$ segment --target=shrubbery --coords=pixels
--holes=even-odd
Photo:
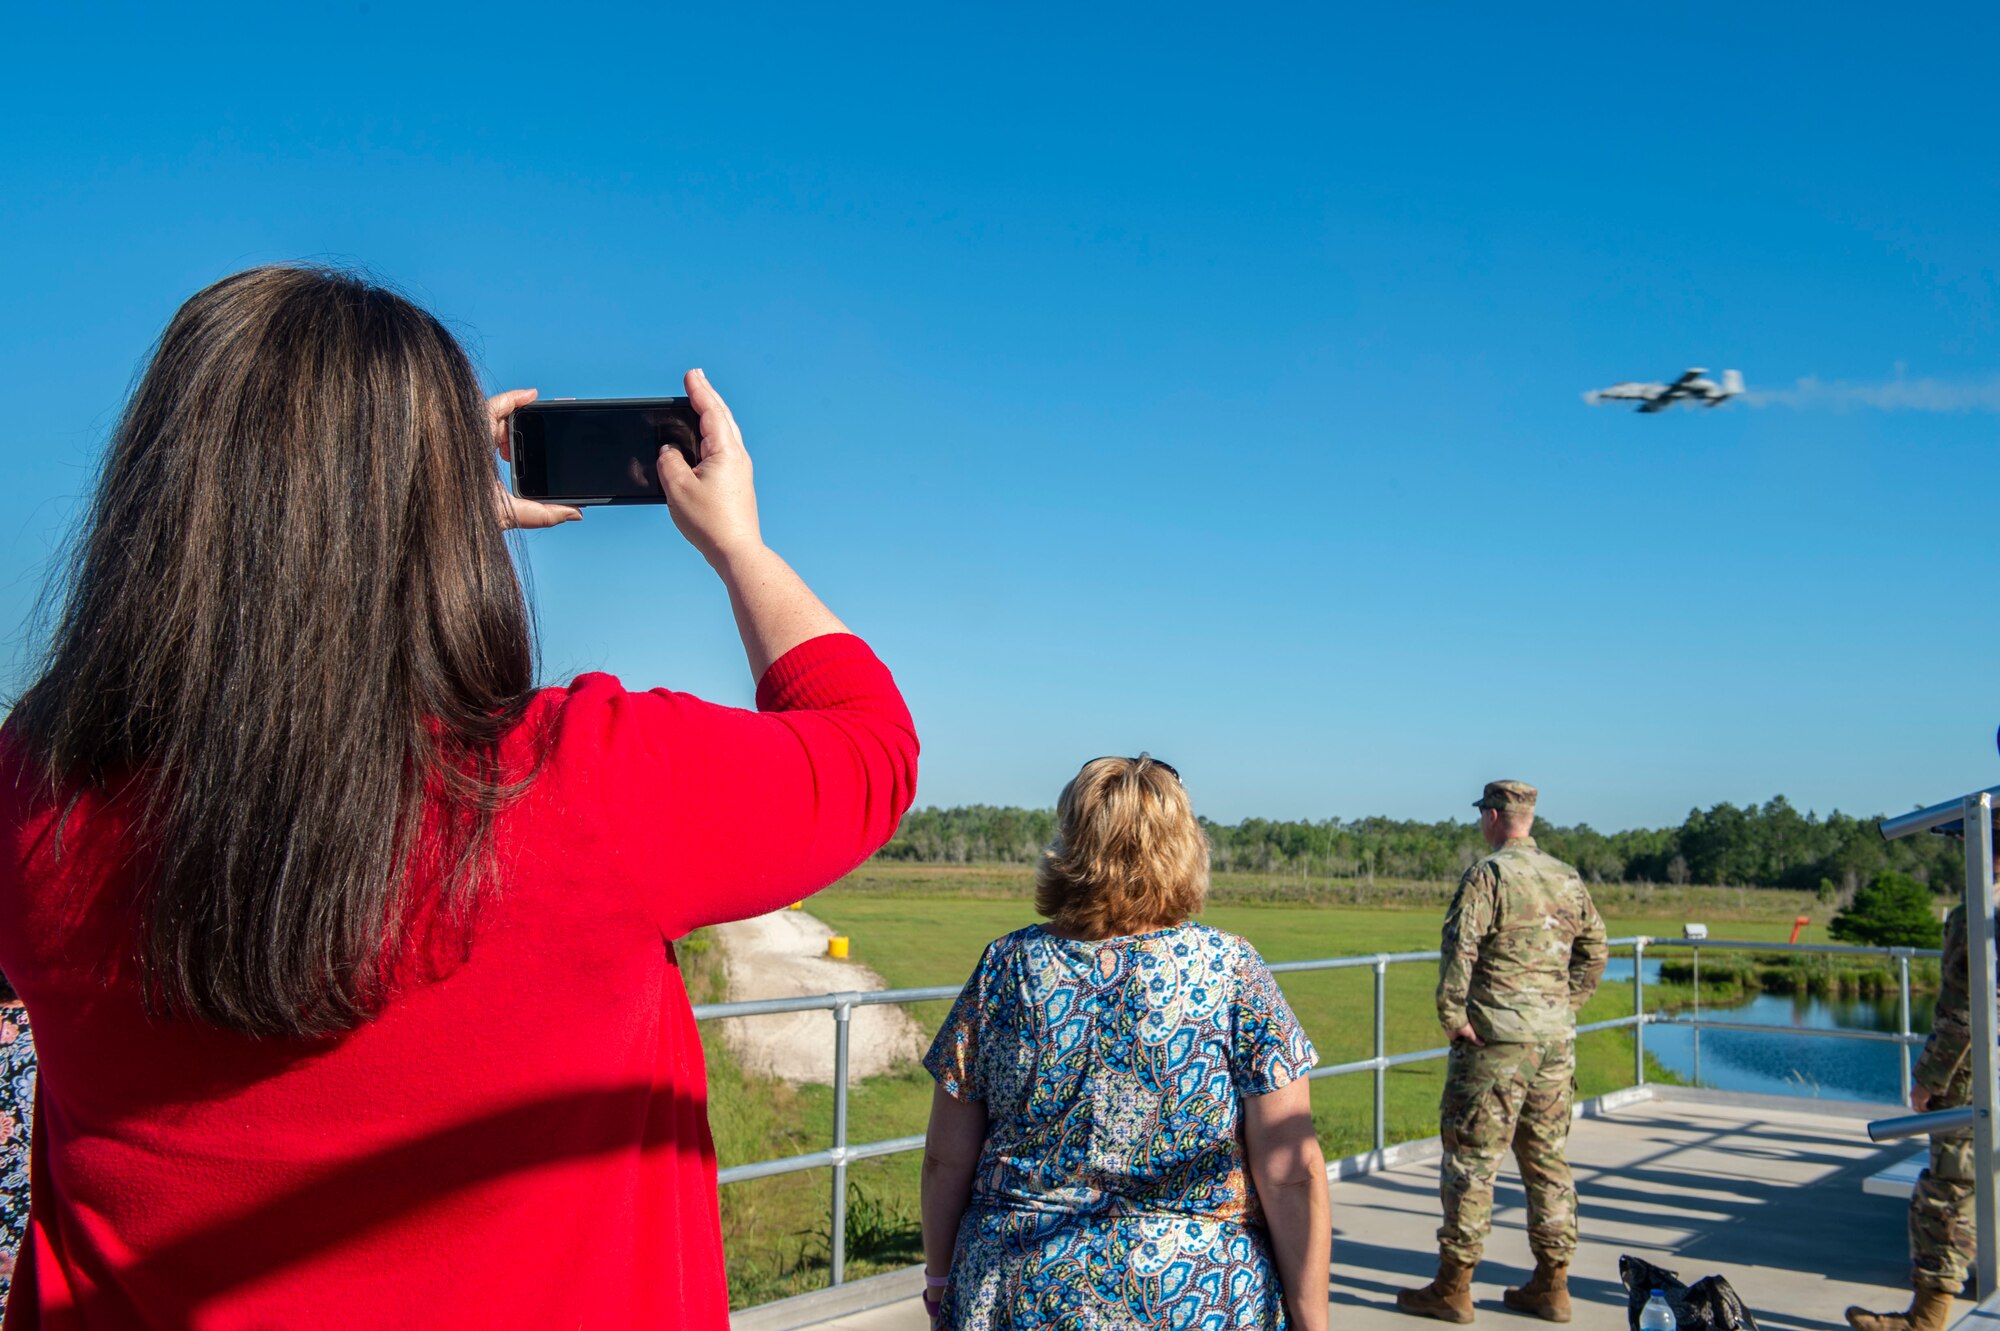
[[[1935,948],[1941,945],[1942,929],[1929,888],[1908,875],[1886,870],[1857,891],[1852,905],[1834,917],[1828,930],[1833,938],[1859,945]]]
[[[1802,813],[1780,796],[1763,804],[1692,810],[1679,827],[1602,833],[1586,825],[1558,826],[1538,820],[1534,833],[1543,848],[1574,865],[1589,883],[1685,883],[1787,888],[1817,893],[1827,905],[1887,871],[1955,890],[1962,871],[1957,845],[1944,837],[1919,837],[1884,843],[1872,818]],[[1487,850],[1470,821],[1420,822],[1370,818],[1285,821],[1251,818],[1232,825],[1205,821],[1216,871],[1284,873],[1353,880],[1452,881]],[[912,810],[879,857],[889,860],[945,864],[1032,863],[1055,833],[1053,810],[970,806]]]

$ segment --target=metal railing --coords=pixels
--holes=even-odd
[[[2000,1100],[2000,1059],[1996,1059],[1996,1039],[2000,1039],[2000,1002],[1996,1002],[1996,979],[2000,979],[2000,958],[1996,957],[1994,898],[1995,809],[2000,787],[1993,787],[1883,821],[1878,828],[1886,841],[1926,833],[1957,834],[1962,840],[1964,863],[1964,905],[1967,936],[1968,1026],[1970,1105],[1876,1121],[1868,1126],[1871,1138],[1878,1141],[1970,1130],[1974,1151],[1973,1204],[1977,1287],[1984,1299],[1977,1315],[1990,1318],[1996,1309],[1996,1286],[2000,1286],[2000,1126],[1994,1111]]]
[[[1697,1086],[1701,1083],[1701,1034],[1705,1029],[1890,1043],[1900,1045],[1900,1102],[1908,1103],[1912,1071],[1911,1047],[1923,1044],[1926,1036],[1912,1032],[1910,960],[1940,958],[1940,950],[1919,948],[1759,942],[1738,940],[1680,939],[1647,939],[1647,945],[1657,948],[1685,948],[1691,952],[1693,995],[1689,1013],[1648,1013],[1647,1025],[1670,1025],[1692,1028],[1692,1079]],[[1882,957],[1897,962],[1898,1030],[1894,1032],[1796,1026],[1711,1019],[1702,1017],[1700,959],[1702,949],[1778,954]]]
[[[1663,939],[1632,935],[1608,940],[1613,951],[1632,951],[1633,1012],[1626,1016],[1577,1025],[1577,1035],[1627,1028],[1634,1030],[1634,1085],[1646,1084],[1645,1026],[1665,1023],[1693,1027],[1698,1084],[1700,1031],[1716,1029],[1891,1042],[1902,1045],[1902,1097],[1908,1101],[1911,1045],[1922,1041],[1910,1031],[1910,958],[1939,956],[1936,951],[1724,940]],[[1701,950],[1884,956],[1898,960],[1901,1023],[1898,1033],[1762,1025],[1704,1018],[1700,1011],[1699,959]],[[723,1185],[820,1168],[831,1169],[830,1284],[845,1282],[848,1166],[857,1161],[920,1150],[926,1138],[920,1134],[859,1144],[848,1143],[849,1036],[852,1013],[861,1007],[943,1001],[957,998],[961,985],[838,993],[699,1005],[692,1010],[698,1022],[822,1010],[834,1015],[832,1139],[828,1149],[732,1166],[718,1171]],[[1391,1068],[1449,1057],[1450,1045],[1394,1054],[1387,1052],[1387,970],[1393,964],[1439,962],[1436,950],[1312,959],[1271,964],[1268,968],[1277,975],[1356,969],[1373,970],[1373,1056],[1311,1070],[1312,1080],[1368,1072],[1373,1078],[1372,1142],[1376,1153],[1387,1148],[1386,1078]],[[1691,1015],[1648,1012],[1645,1005],[1645,964],[1648,948],[1691,948],[1695,967],[1695,1004]]]
[[[837,1286],[845,1281],[847,1166],[855,1161],[922,1149],[925,1139],[922,1134],[855,1145],[847,1143],[851,1015],[859,1007],[956,999],[963,986],[948,986],[875,991],[847,991],[790,998],[697,1005],[692,1010],[697,1021],[783,1014],[815,1010],[831,1011],[835,1021],[832,1142],[826,1150],[748,1163],[719,1170],[718,1183],[724,1185],[817,1168],[832,1169],[830,1252],[830,1283]]]

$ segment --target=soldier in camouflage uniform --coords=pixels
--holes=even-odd
[[[1908,1312],[1878,1314],[1854,1306],[1846,1310],[1847,1321],[1858,1331],[1943,1331],[1976,1256],[1973,1205],[1973,1144],[1971,1130],[1931,1135],[1929,1166],[1921,1173],[1911,1199],[1908,1223],[1914,1297]],[[1912,1073],[1911,1107],[1918,1113],[1964,1106],[1971,1102],[1969,930],[1962,902],[1946,918],[1940,986],[1931,1034]],[[2000,840],[2000,819],[1996,819],[1996,840]],[[1996,874],[2000,874],[2000,856],[1996,856]]]
[[[1576,1195],[1565,1153],[1574,1087],[1574,1015],[1596,990],[1608,957],[1605,927],[1576,870],[1538,849],[1531,835],[1537,791],[1523,782],[1490,782],[1479,802],[1481,833],[1495,852],[1466,870],[1445,920],[1437,1001],[1440,1021],[1453,1040],[1441,1107],[1443,1223],[1438,1277],[1427,1287],[1399,1292],[1396,1303],[1405,1312],[1464,1324],[1474,1320],[1470,1284],[1490,1228],[1495,1175],[1510,1144],[1515,1153],[1527,1198],[1529,1239],[1538,1263],[1530,1283],[1503,1293],[1507,1306],[1561,1323],[1571,1320],[1566,1271],[1577,1242]]]

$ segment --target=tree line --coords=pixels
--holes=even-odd
[[[1885,872],[1899,873],[1938,892],[1961,890],[1963,859],[1957,841],[1931,835],[1884,843],[1876,830],[1877,818],[1801,813],[1780,795],[1759,806],[1720,803],[1707,810],[1693,809],[1678,827],[1601,832],[1583,823],[1561,828],[1538,818],[1534,833],[1541,847],[1574,865],[1588,882],[1687,883],[1817,890],[1828,896],[1849,895]],[[1487,851],[1474,822],[1428,822],[1370,818],[1294,821],[1253,818],[1229,825],[1203,819],[1215,869],[1358,879],[1450,880]],[[979,805],[913,810],[877,858],[930,863],[1031,863],[1055,835],[1054,810]]]

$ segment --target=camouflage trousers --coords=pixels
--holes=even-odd
[[[1976,1259],[1973,1202],[1973,1143],[1969,1131],[1932,1136],[1929,1167],[1920,1174],[1909,1208],[1909,1236],[1914,1288],[1957,1295],[1962,1292],[1969,1269]]]
[[[1573,1039],[1536,1044],[1453,1044],[1441,1106],[1443,1226],[1437,1232],[1442,1255],[1465,1264],[1477,1264],[1491,1228],[1494,1186],[1500,1165],[1510,1145],[1515,1153],[1526,1196],[1530,1245],[1536,1256],[1566,1266],[1577,1245],[1576,1195],[1565,1151],[1571,1122],[1575,1064]]]

